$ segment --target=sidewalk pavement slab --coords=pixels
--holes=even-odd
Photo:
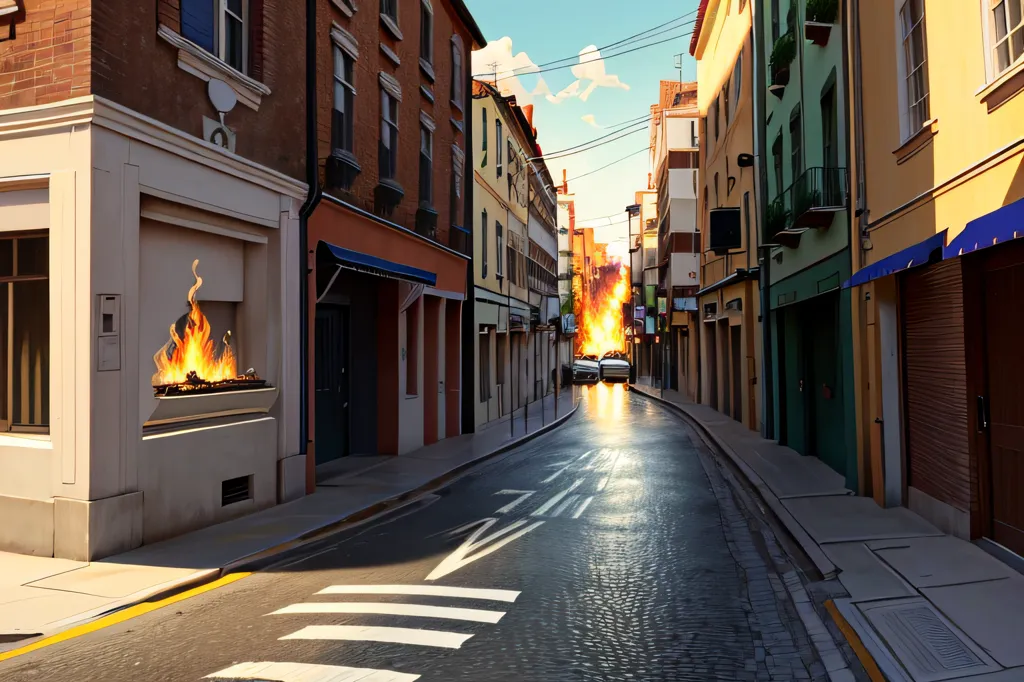
[[[1024,576],[972,543],[945,534],[904,507],[884,509],[868,498],[857,497],[842,486],[842,478],[818,460],[767,440],[709,406],[696,405],[679,394],[638,385],[629,388],[668,405],[687,416],[749,480],[826,578],[831,565],[851,598],[836,598],[835,605],[889,680],[924,682],[964,679],[974,682],[1024,682]]]
[[[383,458],[367,457],[366,461],[339,468],[329,474],[330,485],[320,485],[313,494],[246,516],[90,563],[0,552],[0,635],[14,635],[8,643],[0,643],[0,652],[25,645],[18,637],[47,635],[119,609],[218,578],[225,573],[320,537],[341,525],[361,518],[386,504],[395,504],[410,494],[439,483],[483,459],[508,450],[566,421],[576,409],[575,394],[571,391],[559,396],[558,421],[554,420],[554,396],[547,396],[544,414],[539,402],[531,407],[528,422],[522,409],[516,413],[514,437],[507,417],[475,434],[447,439],[402,456]]]

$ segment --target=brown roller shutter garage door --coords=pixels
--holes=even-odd
[[[971,490],[967,393],[961,260],[955,259],[910,271],[901,279],[902,304],[908,485],[963,512],[970,512]]]

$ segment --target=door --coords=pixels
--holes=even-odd
[[[739,325],[730,327],[732,367],[730,376],[732,380],[732,418],[743,423],[742,404],[741,328]]]
[[[983,428],[987,420],[990,456],[992,539],[1019,554],[1024,554],[1024,434],[1024,357],[1020,352],[1024,331],[1024,320],[1019,312],[1024,290],[1024,252],[1016,249],[992,255],[986,265],[984,284],[987,380],[988,388],[987,403],[979,401],[980,422]]]
[[[315,334],[315,449],[317,466],[349,454],[349,396],[348,363],[349,348],[348,333],[348,307],[317,304]]]
[[[707,359],[707,391],[705,403],[717,411],[719,406],[718,397],[718,385],[717,357],[716,322],[712,322],[704,327],[706,331],[705,340],[705,347]]]
[[[801,311],[806,335],[804,342],[807,381],[804,387],[809,414],[811,452],[838,473],[846,475],[844,433],[844,418],[839,368],[838,311],[839,296],[836,292],[822,295],[806,303]]]

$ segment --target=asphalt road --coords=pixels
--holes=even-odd
[[[246,680],[400,682],[508,680],[566,682],[590,680],[826,680],[826,674],[777,574],[780,558],[770,532],[746,506],[700,438],[679,418],[618,386],[587,389],[582,409],[563,426],[479,468],[397,517],[341,534],[300,555],[237,582],[134,619],[0,664],[0,681],[135,682],[154,680],[195,681],[211,675]]]

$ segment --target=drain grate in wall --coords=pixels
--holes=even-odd
[[[251,487],[252,475],[222,481],[222,507],[247,500],[251,498]]]
[[[999,670],[999,666],[982,652],[951,629],[929,602],[918,598],[894,604],[862,608],[870,622],[875,627],[916,682],[929,682]]]

